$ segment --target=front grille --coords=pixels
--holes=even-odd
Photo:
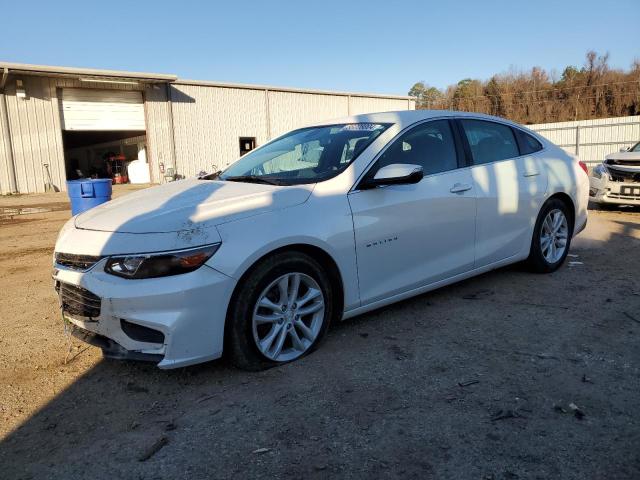
[[[72,316],[79,316],[91,318],[96,318],[100,315],[101,307],[101,299],[91,292],[81,287],[60,282],[59,287],[59,293],[63,312],[70,314]]]
[[[97,256],[80,255],[57,252],[55,254],[55,263],[70,269],[80,271],[85,271],[92,267],[96,263],[104,257]]]
[[[609,159],[604,162],[608,165],[613,165],[634,166],[640,166],[640,160],[633,160],[629,159],[623,160]]]
[[[608,170],[611,177],[612,181],[617,182],[632,182],[630,183],[640,182],[640,172],[629,172],[617,169],[614,167],[608,166]]]

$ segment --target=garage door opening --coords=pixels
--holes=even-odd
[[[110,178],[116,183],[149,183],[149,170],[146,158],[146,138],[145,131],[63,131],[63,141],[65,156],[65,163],[67,179],[72,180],[83,178]]]
[[[61,101],[62,133],[66,174],[68,181],[84,178],[111,178],[114,183],[150,183],[150,175],[146,152],[146,132],[142,92],[136,91],[66,88],[62,90]]]

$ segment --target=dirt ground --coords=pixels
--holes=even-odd
[[[298,363],[260,373],[238,371],[219,361],[176,371],[161,371],[150,365],[103,360],[98,349],[65,338],[50,276],[52,250],[58,229],[70,215],[62,194],[0,198],[0,280],[0,478],[128,479],[185,478],[338,478],[573,479],[640,479],[640,210],[592,211],[587,229],[574,243],[567,264],[553,275],[532,275],[517,267],[504,268],[333,326],[321,349]],[[31,205],[49,210],[8,218],[6,208]]]

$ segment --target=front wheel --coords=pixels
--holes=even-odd
[[[526,262],[531,270],[538,273],[549,273],[558,269],[565,260],[569,250],[573,231],[573,216],[565,203],[559,199],[553,198],[545,203],[538,216],[534,230],[529,257]]]
[[[233,298],[228,321],[228,347],[235,365],[246,370],[260,370],[299,359],[314,349],[326,332],[333,314],[333,297],[330,281],[325,271],[313,258],[298,252],[281,252],[261,262],[246,276]]]

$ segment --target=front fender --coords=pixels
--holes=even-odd
[[[319,248],[328,254],[336,264],[343,282],[345,310],[359,306],[356,258],[351,214],[345,195],[323,199],[323,203],[330,203],[321,209],[305,204],[283,210],[223,224],[218,226],[222,241],[221,247],[207,264],[213,268],[237,280],[256,262],[273,251],[292,245],[308,245]]]

